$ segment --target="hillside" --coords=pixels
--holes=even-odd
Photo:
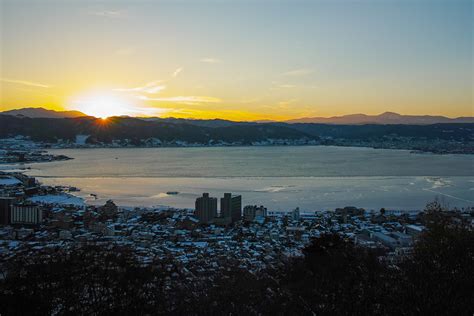
[[[19,135],[30,136],[33,140],[54,142],[59,139],[73,141],[78,134],[90,135],[90,139],[98,142],[109,143],[115,140],[131,140],[138,144],[142,141],[151,138],[156,138],[162,141],[179,141],[206,144],[211,141],[216,142],[220,141],[229,143],[238,142],[245,144],[272,139],[286,139],[290,140],[307,139],[317,139],[318,137],[286,126],[266,124],[258,124],[234,125],[214,128],[203,126],[192,125],[185,123],[171,123],[164,121],[150,121],[128,117],[114,117],[104,120],[91,117],[85,117],[70,119],[33,118],[15,117],[0,115],[0,137],[5,137]]]
[[[0,112],[0,114],[5,115],[18,116],[32,118],[70,118],[83,117],[88,115],[78,111],[59,111],[49,110],[42,108],[21,108],[23,109],[18,109]]]
[[[354,125],[312,124],[314,123],[297,123],[289,125],[294,129],[312,135],[317,135],[321,137],[336,139],[369,140],[374,140],[387,138],[400,137],[409,138],[415,140],[419,140],[424,139],[428,140],[439,139],[461,141],[474,141],[474,123],[458,123],[422,125],[391,124],[383,125],[376,124]]]
[[[127,117],[113,117],[106,120],[88,117],[60,119],[44,118],[31,118],[0,115],[0,138],[12,137],[18,135],[29,136],[32,140],[59,144],[63,147],[73,146],[78,135],[89,144],[100,146],[196,146],[223,145],[299,145],[312,144],[399,149],[405,149],[437,153],[457,153],[474,154],[474,123],[458,123],[422,125],[388,124],[343,125],[299,123],[292,124],[282,123],[245,123],[227,122],[174,120],[172,123],[166,120],[149,120]],[[193,125],[194,121],[202,125]]]

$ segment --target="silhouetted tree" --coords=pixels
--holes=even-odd
[[[36,251],[22,253],[6,264],[7,276],[0,286],[0,314],[38,314],[42,315],[51,314],[82,314],[95,315],[114,312],[139,314],[150,313],[163,303],[159,293],[164,291],[160,285],[165,278],[161,270],[141,266],[137,261],[131,250],[127,247],[119,247],[109,248],[105,246],[92,245],[74,248],[71,252],[63,249],[45,249],[41,252]]]
[[[381,263],[374,252],[357,247],[351,242],[336,234],[326,234],[314,239],[310,245],[304,249],[304,260],[295,263],[290,272],[285,286],[293,296],[299,300],[305,314],[330,315],[385,314],[385,310],[379,299],[381,295],[387,288],[389,276],[386,266]]]
[[[407,308],[405,314],[417,315],[422,314],[453,315],[472,315],[474,311],[474,275],[473,271],[474,263],[474,233],[468,223],[459,218],[448,216],[443,210],[440,204],[436,202],[428,205],[425,216],[426,229],[419,238],[414,247],[413,256],[407,259],[401,266],[404,278],[400,293]]]

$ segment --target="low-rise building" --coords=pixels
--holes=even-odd
[[[415,237],[422,233],[425,227],[420,225],[406,225],[406,233],[410,235]]]

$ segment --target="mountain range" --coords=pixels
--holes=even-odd
[[[30,118],[22,116],[0,115],[0,138],[13,137],[19,135],[27,136],[36,141],[55,142],[60,139],[62,140],[75,141],[77,135],[88,135],[88,142],[111,143],[115,140],[127,140],[136,145],[142,145],[146,141],[153,138],[158,139],[162,142],[181,142],[205,144],[224,142],[229,143],[237,143],[245,145],[270,139],[287,140],[317,140],[318,136],[311,135],[305,132],[292,128],[290,124],[276,124],[236,123],[225,127],[209,126],[201,126],[183,122],[177,123],[160,120],[147,120],[131,117],[109,117],[105,122],[101,119],[93,117],[61,118]]]
[[[379,115],[354,114],[341,116],[335,116],[327,118],[325,117],[311,117],[289,120],[285,123],[308,123],[331,124],[353,125],[370,124],[395,124],[418,125],[425,125],[441,123],[474,123],[474,117],[466,117],[450,118],[442,116],[418,115],[403,115],[391,112],[385,112]]]
[[[32,118],[70,118],[83,117],[87,115],[79,111],[58,111],[50,110],[42,108],[20,108],[22,109],[17,109],[6,111],[0,112],[0,114],[7,115]]]
[[[417,125],[426,125],[442,123],[474,123],[474,117],[464,117],[450,118],[442,116],[418,115],[403,115],[391,112],[386,112],[379,115],[354,114],[341,116],[325,117],[310,117],[288,120],[283,123],[290,123],[288,124],[301,123],[335,124],[340,125],[353,125],[374,124],[387,125],[394,124]],[[74,118],[88,116],[80,111],[55,111],[42,108],[23,108],[9,111],[0,112],[0,114],[34,118]],[[246,123],[244,122],[236,122],[220,119],[207,120],[191,119],[165,118],[140,118],[147,121],[158,121],[172,123],[189,123],[187,124],[209,127],[223,127],[232,125],[235,123]],[[275,123],[277,122],[264,120],[252,123]]]
[[[453,153],[474,154],[474,123],[448,123],[415,125],[399,124],[354,124],[348,125],[336,124],[300,123],[291,124],[282,122],[267,123],[245,122],[235,122],[219,120],[189,120],[149,118],[148,119],[129,117],[110,117],[105,121],[99,118],[88,116],[72,118],[31,118],[23,116],[4,115],[0,114],[0,138],[8,138],[20,135],[29,137],[35,141],[41,141],[53,144],[58,142],[72,144],[76,142],[78,135],[85,136],[87,144],[102,146],[132,145],[137,146],[179,146],[189,144],[193,146],[234,145],[242,146],[267,144],[314,144],[344,146],[356,146],[427,151],[437,153]]]

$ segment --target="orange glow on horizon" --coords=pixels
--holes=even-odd
[[[71,109],[76,110],[88,115],[103,119],[107,119],[108,117],[113,116],[128,115],[133,113],[133,105],[128,104],[126,100],[114,95],[108,94],[103,94],[98,93],[84,96],[77,97],[71,101]]]
[[[194,7],[184,10],[182,1],[128,1],[58,1],[1,1],[2,31],[0,89],[0,111],[24,108],[41,107],[57,111],[77,110],[89,115],[104,118],[112,116],[189,118],[196,119],[223,119],[244,121],[267,120],[280,121],[310,117],[329,117],[356,114],[378,115],[387,111],[404,115],[426,115],[451,117],[474,116],[472,64],[472,1],[441,1],[435,5],[405,1],[344,1],[344,7],[337,1],[306,1],[301,5],[295,5],[292,0],[270,1],[265,5],[248,5],[247,1],[191,1]],[[291,18],[281,18],[291,12]]]

